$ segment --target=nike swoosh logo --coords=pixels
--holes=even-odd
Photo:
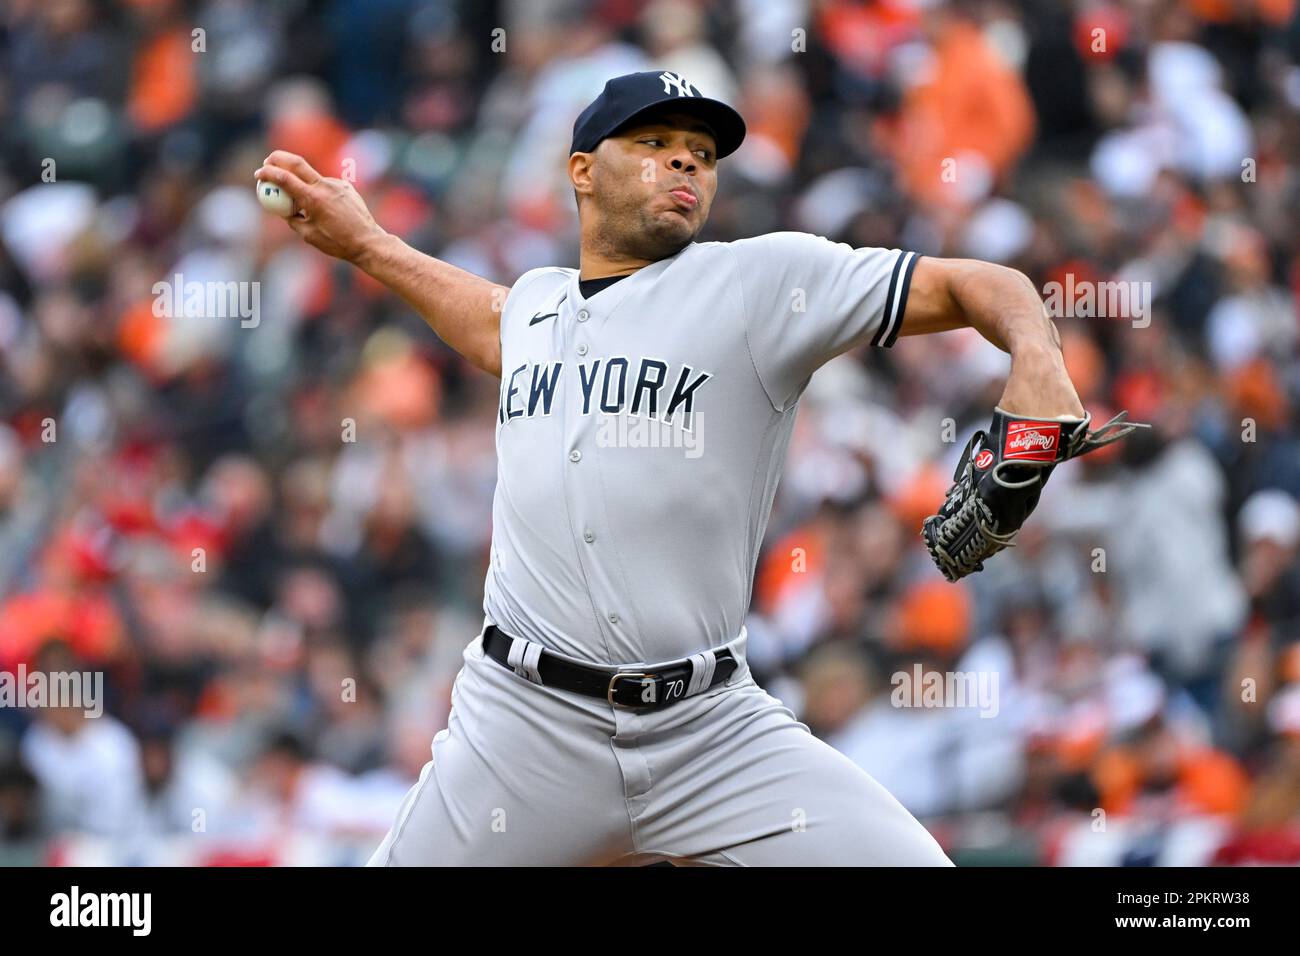
[[[548,318],[558,316],[558,312],[553,312],[544,315],[542,314],[535,314],[530,321],[530,326],[534,325]]]

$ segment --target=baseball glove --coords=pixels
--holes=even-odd
[[[989,431],[976,431],[964,449],[940,512],[926,519],[921,532],[933,561],[950,582],[983,569],[983,561],[1012,544],[1022,525],[1037,505],[1043,487],[1056,465],[1127,437],[1135,428],[1150,426],[1126,421],[1127,412],[1122,412],[1093,432],[1089,430],[1091,415],[1046,419],[1015,415],[996,407]]]

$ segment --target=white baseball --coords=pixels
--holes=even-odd
[[[262,180],[258,180],[256,186],[257,197],[261,205],[269,212],[283,218],[288,218],[294,215],[294,204],[288,192],[272,182]]]

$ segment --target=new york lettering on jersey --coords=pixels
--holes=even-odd
[[[680,417],[681,426],[689,430],[698,391],[713,375],[684,364],[676,371],[664,360],[643,357],[613,356],[580,362],[568,367],[567,375],[576,375],[581,395],[581,415],[627,413],[671,424]],[[503,425],[515,419],[551,415],[559,381],[567,370],[563,360],[543,363],[522,363],[504,378],[497,421]]]
[[[730,243],[695,243],[585,298],[575,269],[547,268],[524,275],[511,290],[502,319],[503,374],[499,393],[497,439],[499,465],[491,563],[485,587],[485,615],[504,631],[581,660],[615,664],[666,660],[724,644],[742,634],[758,556],[803,386],[816,368],[854,344],[890,344],[904,305],[914,255],[896,250],[854,248],[804,234],[784,233]],[[611,421],[648,427],[608,427]]]

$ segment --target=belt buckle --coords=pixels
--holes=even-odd
[[[611,677],[608,685],[607,694],[607,701],[613,706],[631,710],[641,709],[634,706],[624,705],[617,703],[614,699],[614,695],[616,691],[617,683],[620,679],[637,679],[642,680],[655,677],[656,675],[650,673],[630,672],[616,672]]]

